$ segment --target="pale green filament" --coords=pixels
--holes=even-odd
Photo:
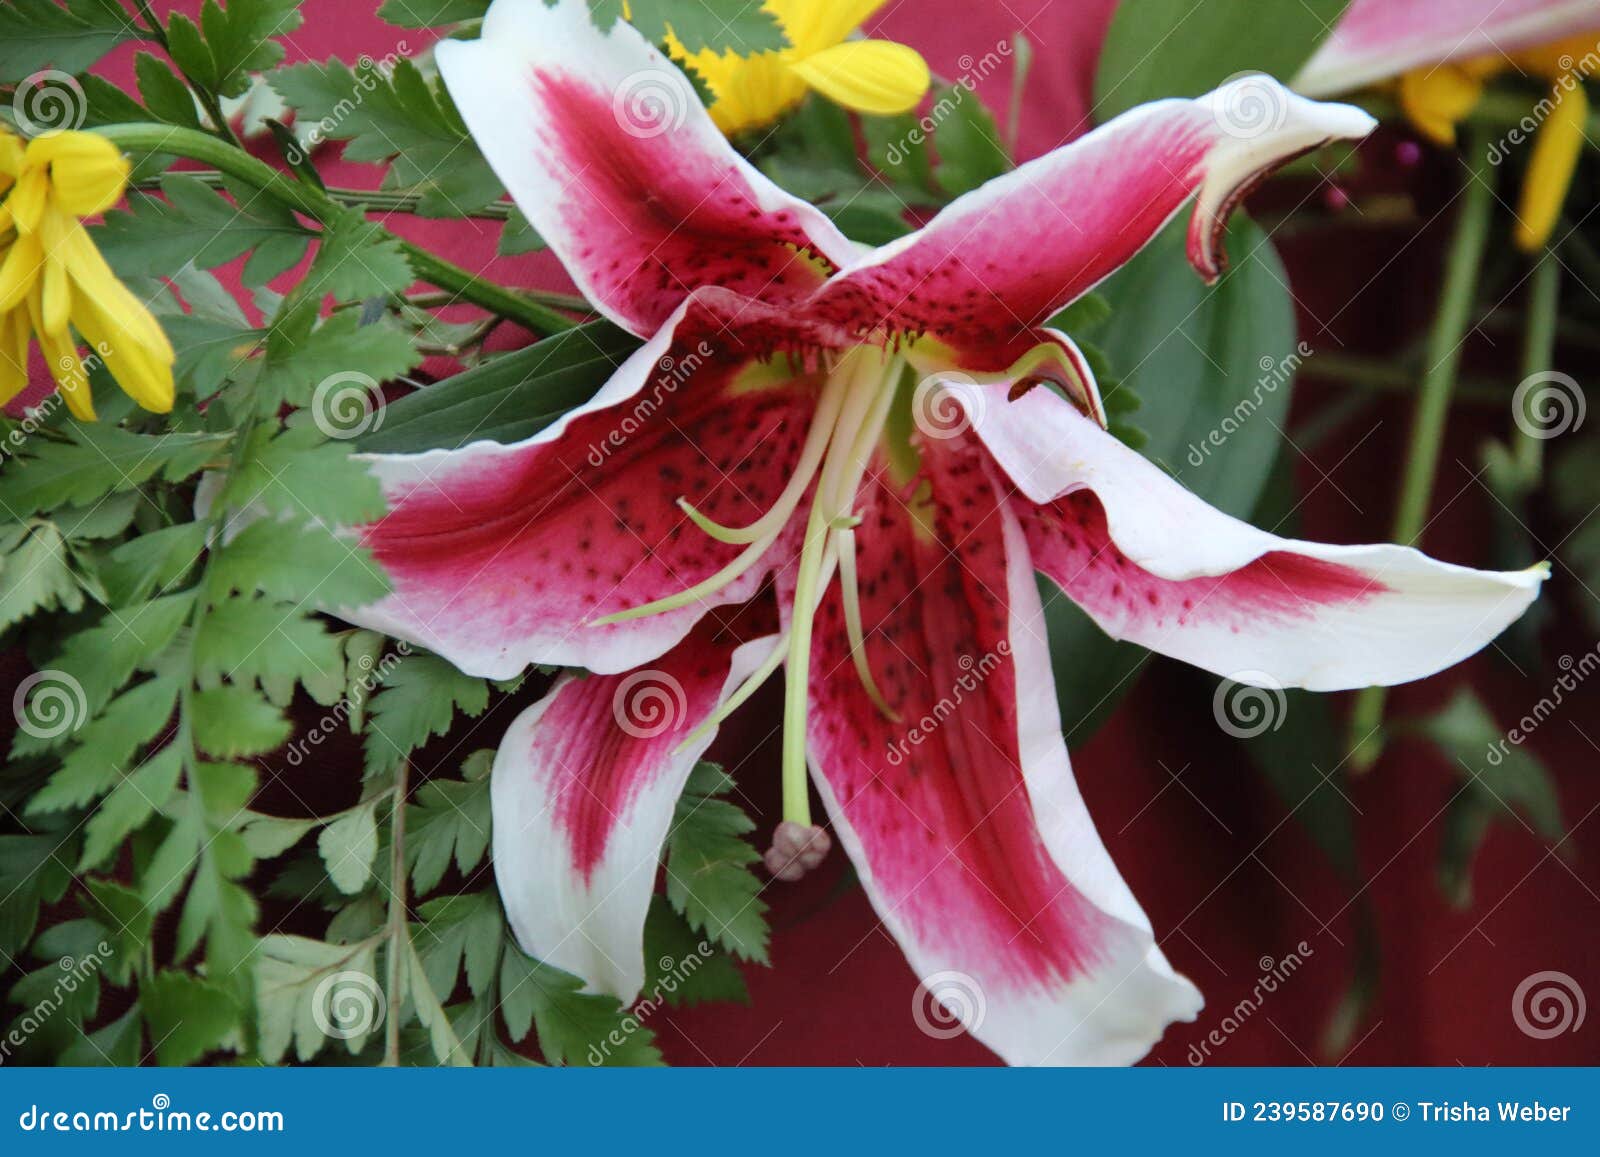
[[[815,475],[834,432],[847,384],[842,376],[832,375],[823,388],[815,415],[794,474],[770,510],[750,525],[742,528],[727,527],[705,516],[684,498],[678,498],[678,505],[697,527],[715,540],[731,544],[754,542],[780,529],[789,520]]]
[[[776,539],[778,532],[774,532],[751,545],[720,570],[706,579],[676,594],[593,620],[588,625],[592,627],[604,626],[679,609],[694,603],[734,582],[759,563],[763,555]]]
[[[856,566],[855,536],[853,530],[836,530],[835,535],[838,546],[838,565],[847,635],[854,667],[869,698],[877,709],[892,722],[900,722],[900,716],[887,702],[880,690],[872,673],[865,646],[862,624]]]

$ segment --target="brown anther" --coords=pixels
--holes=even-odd
[[[820,865],[831,849],[831,838],[824,829],[818,826],[805,827],[793,821],[782,821],[774,831],[772,846],[764,853],[763,862],[773,877],[784,882],[795,882]]]

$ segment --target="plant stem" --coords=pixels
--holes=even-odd
[[[387,922],[389,931],[387,955],[385,1045],[383,1066],[396,1067],[400,1061],[400,1017],[402,952],[408,936],[405,925],[407,916],[406,883],[404,856],[404,820],[409,771],[409,758],[401,761],[398,769],[391,811],[390,895]]]
[[[1439,307],[1429,336],[1427,369],[1421,381],[1391,539],[1403,545],[1414,545],[1425,528],[1450,402],[1467,334],[1488,234],[1493,197],[1486,151],[1475,133],[1465,133],[1464,148],[1467,175],[1444,272]],[[1384,749],[1381,728],[1387,689],[1369,686],[1358,694],[1350,718],[1349,748],[1352,772],[1368,771]]]
[[[1524,380],[1551,371],[1555,351],[1560,282],[1560,265],[1550,253],[1540,256],[1531,273],[1528,294],[1527,320],[1521,370]],[[1513,444],[1519,484],[1527,494],[1536,488],[1542,473],[1544,439],[1537,436],[1538,430],[1528,423],[1518,421]]]
[[[138,153],[178,155],[206,164],[255,187],[275,199],[325,225],[336,219],[345,207],[327,193],[291,177],[226,142],[198,130],[155,124],[135,123],[99,127],[94,130],[125,150]],[[390,234],[402,248],[418,278],[513,321],[543,336],[573,328],[574,322],[522,294],[488,282],[400,237]]]

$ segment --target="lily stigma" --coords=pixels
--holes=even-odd
[[[1056,696],[1036,572],[1112,634],[1253,686],[1343,689],[1422,678],[1479,650],[1536,599],[1545,571],[1479,572],[1393,545],[1334,546],[1277,537],[1214,510],[1108,432],[1094,376],[1070,337],[1045,323],[1125,262],[1187,208],[1189,261],[1203,278],[1221,275],[1223,226],[1242,193],[1278,165],[1325,142],[1367,135],[1370,116],[1271,88],[1285,115],[1262,133],[1229,132],[1234,89],[1142,106],[954,201],[920,230],[874,251],[858,248],[817,208],[777,187],[731,148],[682,75],[631,26],[598,31],[581,0],[546,6],[496,0],[477,40],[441,43],[438,67],[466,123],[507,189],[598,311],[644,341],[592,399],[523,441],[364,457],[390,504],[387,516],[358,530],[394,584],[390,596],[342,616],[429,648],[471,675],[507,679],[536,663],[574,669],[514,720],[497,751],[491,781],[495,873],[510,923],[525,951],[628,1003],[644,982],[643,928],[675,806],[722,721],[768,677],[784,672],[783,817],[768,866],[782,879],[817,862],[808,792],[814,787],[880,918],[925,983],[957,974],[980,988],[987,1013],[968,1030],[1012,1064],[1132,1063],[1175,1021],[1196,1016],[1201,995],[1172,965],[1098,835],[1072,777]],[[613,100],[647,72],[685,112],[660,133],[632,132]]]

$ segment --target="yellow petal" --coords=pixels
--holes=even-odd
[[[66,212],[79,217],[97,215],[114,205],[123,193],[130,171],[128,160],[104,137],[89,132],[63,131],[37,138],[28,144],[26,162],[49,166],[51,185],[57,205]]]
[[[805,83],[790,71],[777,52],[769,52],[743,56],[732,52],[720,53],[710,50],[688,53],[675,37],[668,36],[667,45],[672,55],[695,72],[713,98],[709,111],[714,122],[726,135],[768,123],[798,103],[805,95]]]
[[[1401,79],[1399,89],[1400,103],[1409,120],[1417,129],[1436,143],[1446,146],[1455,144],[1455,125],[1476,106],[1482,91],[1482,80],[1467,69],[1448,64],[1408,72]]]
[[[42,354],[56,383],[58,391],[72,414],[80,420],[89,421],[96,419],[87,375],[78,357],[76,345],[69,334],[53,336],[46,333],[40,323],[43,310],[40,291],[36,289],[29,297],[28,311],[36,331]]]
[[[20,309],[0,315],[0,405],[7,403],[28,386],[28,355],[30,336],[26,313]]]
[[[0,313],[7,313],[19,307],[42,272],[43,250],[38,236],[31,233],[19,234],[5,253],[0,265]]]
[[[1552,110],[1538,129],[1523,184],[1513,236],[1516,246],[1526,253],[1541,248],[1550,236],[1566,198],[1585,140],[1585,125],[1588,113],[1588,100],[1581,83],[1573,81],[1558,84],[1554,90]]]
[[[174,357],[172,348],[162,328],[140,299],[123,285],[106,263],[86,231],[79,223],[74,221],[65,229],[62,241],[53,250],[62,257],[73,284],[73,320],[77,321],[77,310],[80,302],[87,299],[125,330],[131,339],[170,363]]]
[[[17,176],[21,169],[25,149],[22,140],[0,125],[0,189],[7,187],[12,179]]]
[[[43,168],[25,167],[8,196],[6,202],[17,230],[26,233],[36,228],[47,204],[50,187],[47,173]]]
[[[777,18],[789,42],[801,57],[809,56],[840,43],[883,6],[886,0],[767,0],[763,7]]]
[[[47,211],[42,220],[37,235],[44,252],[42,287],[35,287],[41,296],[40,316],[35,323],[41,332],[56,336],[64,336],[69,322],[71,295],[68,273],[60,249],[69,220],[58,211]]]
[[[837,103],[861,112],[889,116],[912,109],[926,92],[930,82],[929,69],[922,57],[910,47],[887,41],[867,40],[847,42],[792,62],[789,66],[812,87]]]
[[[130,324],[139,325],[140,319],[105,311],[95,299],[80,295],[74,299],[73,324],[104,363],[121,388],[143,408],[156,412],[169,412],[172,407],[175,393],[170,346],[164,352],[142,342]],[[133,299],[144,320],[154,325],[154,319]]]

